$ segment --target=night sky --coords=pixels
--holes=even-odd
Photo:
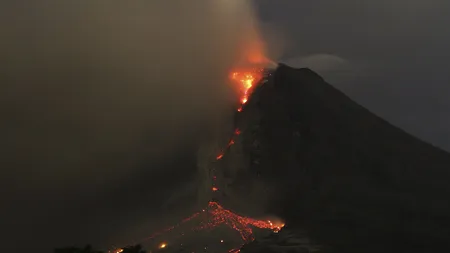
[[[450,109],[450,102],[448,98],[450,93],[450,76],[447,69],[450,52],[448,47],[450,39],[446,26],[449,22],[450,2],[441,0],[421,1],[409,1],[404,0],[388,1],[358,1],[354,0],[334,1],[327,0],[309,1],[283,1],[257,0],[260,18],[270,26],[278,27],[288,45],[281,59],[296,66],[307,66],[323,75],[326,80],[375,113],[412,134],[439,147],[450,150],[450,121],[448,116]]]
[[[1,153],[2,207],[0,213],[4,248],[15,250],[35,249],[40,252],[53,247],[82,243],[104,244],[141,237],[170,222],[197,206],[195,202],[195,148],[202,138],[207,138],[211,127],[234,100],[231,92],[223,80],[227,70],[239,56],[239,45],[254,37],[242,38],[253,18],[247,6],[236,1],[218,1],[216,5],[206,0],[184,1],[180,0],[131,3],[116,1],[75,1],[63,3],[51,0],[17,2],[0,0],[0,113],[3,119],[0,127]],[[416,1],[398,0],[394,1],[318,0],[312,1],[276,0],[255,0],[255,16],[271,57],[296,67],[309,67],[319,73],[330,83],[373,112],[420,138],[444,149],[450,150],[450,75],[448,68],[450,37],[447,26],[450,22],[450,2],[442,0]],[[157,214],[175,209],[181,210],[169,218]],[[185,202],[176,204],[182,198]]]

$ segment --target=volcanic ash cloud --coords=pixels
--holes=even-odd
[[[144,158],[151,161],[165,158],[182,142],[200,125],[203,132],[215,126],[215,122],[234,101],[234,94],[227,80],[230,69],[237,64],[251,61],[262,62],[264,47],[258,35],[256,22],[249,2],[240,0],[212,1],[206,0],[140,1],[136,2],[110,1],[69,1],[44,0],[28,3],[27,9],[15,4],[0,3],[0,27],[4,34],[0,49],[4,75],[1,75],[0,101],[5,123],[1,125],[1,138],[9,146],[2,161],[10,170],[1,173],[13,185],[29,188],[77,187],[83,181],[83,189],[105,185],[124,179],[139,172],[136,165]]]

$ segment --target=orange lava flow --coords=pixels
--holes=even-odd
[[[268,229],[272,230],[274,232],[279,232],[283,228],[284,224],[276,224],[268,220],[259,220],[243,216],[238,215],[229,210],[225,209],[218,202],[211,201],[208,205],[208,212],[210,215],[208,221],[196,229],[212,229],[220,225],[224,224],[235,230],[239,233],[241,237],[244,242],[249,242],[254,240],[253,232],[253,228]]]
[[[153,234],[145,239],[146,240],[152,239],[167,232],[169,232],[180,226],[181,224],[192,221],[201,216],[206,216],[200,224],[199,226],[193,228],[192,230],[213,229],[221,225],[225,225],[233,229],[239,233],[244,244],[254,240],[253,229],[255,228],[271,230],[276,233],[280,231],[284,227],[284,223],[274,222],[267,220],[260,220],[238,215],[238,214],[224,208],[217,201],[210,201],[206,209],[196,213],[187,218],[182,220],[180,223]],[[240,96],[240,107],[238,108],[238,112],[243,111],[243,106],[248,100],[254,85],[261,80],[263,69],[255,69],[251,71],[235,72],[232,73],[232,80],[235,80],[239,84]],[[235,144],[236,137],[242,133],[240,129],[236,128],[226,147],[216,156],[216,160],[221,160],[225,155],[228,148]],[[220,190],[215,184],[217,177],[216,175],[212,175],[213,183],[211,189],[213,193]],[[230,253],[240,253],[240,247],[227,251]],[[166,248],[167,242],[163,242],[159,245],[159,249]],[[122,249],[118,249],[113,253],[120,253]]]
[[[235,129],[234,133],[232,134],[235,135],[231,138],[230,139],[226,147],[226,149],[230,148],[231,146],[235,144],[234,136],[236,136],[240,134],[241,133],[239,129]],[[216,160],[221,160],[224,156],[224,151],[222,151],[216,156]]]
[[[231,73],[231,80],[235,81],[239,86],[239,95],[240,107],[237,109],[239,113],[240,112],[242,111],[242,107],[248,100],[251,93],[252,88],[256,85],[255,84],[261,80],[263,75],[262,76],[263,69],[251,69],[253,70],[239,71],[235,71]]]
[[[205,230],[203,229],[209,230],[213,229],[221,225],[225,225],[233,229],[239,233],[243,243],[240,247],[235,248],[228,251],[230,253],[238,253],[242,245],[254,240],[253,229],[255,228],[271,230],[276,233],[280,231],[285,225],[281,223],[276,223],[269,220],[260,220],[238,215],[229,210],[228,210],[221,206],[218,202],[210,201],[208,204],[207,208],[184,219],[178,224],[167,228],[155,233],[144,240],[152,239],[165,233],[170,232],[184,223],[191,222],[195,222],[198,218],[201,224],[193,228],[192,231]],[[160,249],[167,247],[167,242],[161,242],[158,247]],[[108,252],[120,253],[122,249],[118,249]]]

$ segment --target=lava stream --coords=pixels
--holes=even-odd
[[[262,79],[263,75],[262,76],[263,69],[250,69],[252,70],[240,71],[236,71],[232,72],[231,77],[232,80],[236,82],[239,86],[240,100],[239,98],[240,103],[240,107],[237,109],[238,113],[242,111],[242,107],[248,100],[252,90],[257,82],[258,82]]]
[[[235,144],[234,136],[229,140],[229,141],[226,147],[226,149],[230,148],[231,146]],[[224,156],[225,151],[221,151],[216,157],[216,160],[221,160]],[[240,134],[241,133],[239,129],[236,129],[234,132],[235,137],[236,136]]]
[[[224,208],[217,202],[211,201],[208,205],[208,212],[210,216],[207,222],[196,228],[196,230],[205,229],[212,229],[220,225],[224,224],[235,230],[239,233],[241,237],[244,242],[249,242],[254,240],[253,231],[254,227],[262,229],[269,229],[275,232],[279,232],[285,224],[275,224],[269,220],[259,220],[243,216],[236,214],[231,211]]]
[[[206,221],[200,223],[201,225],[194,228],[193,230],[212,229],[217,227],[220,225],[226,225],[239,233],[244,244],[254,240],[253,228],[268,229],[276,233],[280,231],[284,227],[284,223],[275,223],[269,220],[259,220],[243,216],[236,214],[231,211],[224,208],[218,202],[210,201],[206,209],[196,213],[187,218],[182,220],[179,224],[169,227],[146,238],[145,240],[151,239],[164,233],[171,231],[182,224],[193,220],[202,214],[207,215]],[[243,106],[248,100],[254,85],[262,79],[263,73],[262,75],[263,69],[255,69],[248,71],[236,71],[231,74],[231,79],[235,81],[239,85],[240,97],[240,105],[237,111],[240,112],[243,110]],[[236,128],[225,149],[220,152],[216,157],[216,160],[221,160],[224,156],[226,150],[235,143],[235,137],[241,134],[241,130]],[[227,251],[230,253],[240,253],[240,247]],[[210,188],[214,193],[220,189],[214,185]],[[160,250],[168,245],[164,242],[159,245]],[[213,183],[217,179],[216,175],[212,175]],[[115,251],[115,253],[122,252],[122,248]]]

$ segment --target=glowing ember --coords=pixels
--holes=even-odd
[[[168,243],[162,242],[158,247],[159,249],[163,249],[166,248],[167,244]]]
[[[217,191],[220,190],[216,187],[212,187],[212,191]]]
[[[223,158],[224,154],[220,153],[222,154],[219,154],[216,158],[216,160],[219,160]]]
[[[239,253],[240,252],[240,248],[234,248],[236,249],[232,249],[227,252],[231,253]]]

